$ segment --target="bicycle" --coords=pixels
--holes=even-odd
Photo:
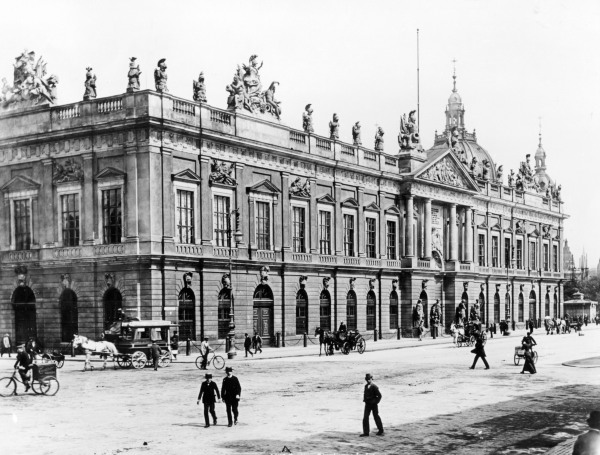
[[[211,351],[212,357],[207,358],[207,367],[212,363],[215,368],[219,370],[223,369],[225,365],[225,359],[221,356]],[[202,369],[203,356],[201,355],[195,359],[195,364],[198,369]],[[210,356],[210,352],[209,355]]]
[[[60,385],[55,376],[56,374],[56,366],[53,362],[52,364],[40,365],[36,364],[32,365],[32,373],[31,388],[35,394],[40,394],[49,396],[53,396],[58,392]],[[14,370],[12,376],[6,377],[0,379],[0,397],[6,397],[16,395],[17,383],[25,384],[17,373],[18,370]]]

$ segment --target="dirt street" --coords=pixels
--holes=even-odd
[[[381,351],[349,354],[318,358],[318,346],[309,346],[316,356],[245,360],[242,356],[227,365],[233,365],[243,388],[238,425],[228,429],[224,404],[217,404],[218,424],[205,430],[201,406],[195,404],[203,373],[191,363],[176,363],[166,369],[82,371],[83,363],[68,360],[59,374],[61,389],[55,397],[40,397],[29,393],[9,398],[0,398],[0,454],[225,454],[280,453],[286,445],[292,453],[497,454],[544,453],[548,448],[585,429],[585,418],[591,409],[600,409],[600,369],[562,366],[563,362],[600,355],[600,330],[588,326],[584,336],[571,335],[549,336],[537,329],[535,335],[539,356],[537,375],[519,374],[522,368],[513,364],[514,347],[521,337],[495,337],[485,345],[491,370],[484,370],[480,362],[475,370],[468,370],[474,356],[469,347],[456,348],[450,343]],[[380,411],[385,429],[384,437],[376,437],[371,419],[371,438],[359,438],[362,426],[364,374],[371,372],[383,395]],[[10,375],[14,360],[0,359],[0,376]],[[225,372],[212,370],[219,387]]]

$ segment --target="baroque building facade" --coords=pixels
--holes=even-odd
[[[446,109],[446,127],[428,151],[422,149],[411,115],[404,119],[398,147],[385,154],[381,130],[375,149],[362,146],[359,130],[353,129],[354,145],[313,133],[310,104],[303,117],[304,131],[281,124],[279,102],[274,100],[275,83],[262,93],[256,60],[252,58],[230,85],[227,111],[206,105],[203,87],[193,102],[167,93],[165,67],[155,73],[157,90],[140,90],[131,77],[125,94],[97,99],[86,90],[87,100],[71,104],[7,105],[0,112],[0,222],[0,331],[14,333],[17,343],[36,335],[48,343],[67,343],[76,332],[96,339],[121,313],[142,319],[166,319],[178,322],[181,339],[225,339],[229,330],[230,312],[233,308],[237,338],[257,330],[271,344],[279,333],[283,345],[297,343],[305,333],[314,334],[316,326],[333,330],[344,320],[349,329],[378,333],[382,337],[414,336],[413,309],[420,298],[426,317],[436,299],[441,303],[443,327],[448,328],[462,299],[469,309],[478,299],[484,324],[510,320],[521,328],[528,319],[538,320],[563,313],[563,206],[554,184],[545,173],[545,153],[539,144],[534,172],[525,161],[517,179],[503,183],[502,170],[464,127],[464,108],[455,84]]]

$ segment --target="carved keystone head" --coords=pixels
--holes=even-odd
[[[481,292],[483,292],[485,288],[485,284],[483,282],[482,284],[481,282],[480,287]]]
[[[394,279],[392,282],[392,288],[394,291],[397,290],[398,284],[398,279]]]
[[[270,268],[267,266],[263,266],[260,270],[260,275],[261,283],[265,284],[268,281],[269,277],[268,275],[270,271]]]
[[[369,289],[372,290],[374,289],[376,280],[374,277],[373,279],[369,279]]]
[[[322,281],[324,289],[328,289],[329,283],[329,282],[331,279],[331,277],[324,277]]]
[[[17,276],[17,285],[23,287],[27,285],[27,278],[28,270],[26,266],[19,266],[15,267],[14,271]]]
[[[430,280],[426,279],[422,281],[422,290],[426,290],[427,288],[427,282]]]
[[[511,288],[511,285],[510,284],[506,284],[506,291],[509,292]]]
[[[70,288],[71,282],[71,278],[70,274],[66,273],[60,275],[60,281],[63,287],[66,288]]]
[[[192,279],[193,273],[191,272],[187,272],[183,274],[183,281],[184,287],[190,287],[192,283]]]
[[[224,288],[229,289],[231,289],[232,288],[230,275],[228,274],[224,274],[222,277],[221,282]]]
[[[524,284],[520,284],[522,285],[519,285],[519,288],[521,292],[524,291]]]
[[[113,287],[115,283],[115,274],[110,272],[106,272],[108,273],[105,273],[105,283],[107,287]]]
[[[355,282],[356,278],[351,278],[350,277],[349,282],[350,289],[354,289],[355,285]]]
[[[469,282],[467,281],[463,282],[464,293],[465,292],[469,289],[468,288]]]
[[[551,287],[551,285],[547,285],[547,293],[550,293],[552,285]]]
[[[300,276],[299,278],[299,282],[301,289],[303,289],[305,288],[308,277],[306,276]]]
[[[499,292],[501,285],[502,284],[497,284],[495,285],[496,289],[496,292]]]

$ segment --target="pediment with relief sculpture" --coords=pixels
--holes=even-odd
[[[422,171],[416,174],[416,178],[472,191],[480,191],[477,185],[463,168],[461,164],[457,162],[452,153],[446,153],[436,160]]]

